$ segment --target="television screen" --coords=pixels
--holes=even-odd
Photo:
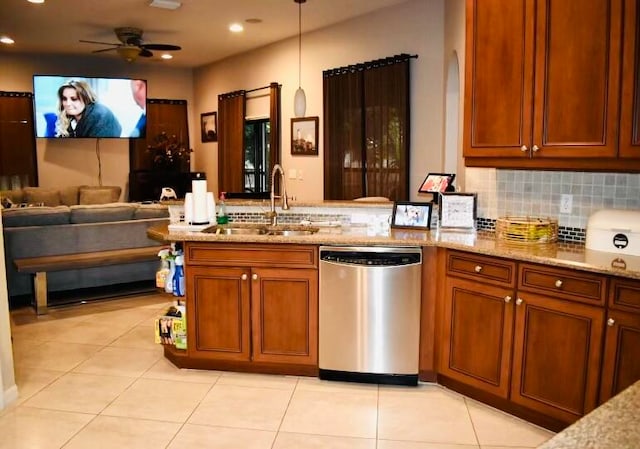
[[[34,92],[36,137],[49,138],[131,138],[146,137],[146,80],[67,76],[34,75]]]

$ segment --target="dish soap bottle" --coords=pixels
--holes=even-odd
[[[173,280],[173,295],[178,297],[185,296],[185,287],[184,264],[184,256],[180,254],[176,256],[175,261],[175,270]]]
[[[229,222],[229,218],[226,211],[226,203],[225,205],[226,196],[225,198],[226,192],[221,192],[219,202],[219,209],[217,219],[217,223],[220,224],[226,224]]]

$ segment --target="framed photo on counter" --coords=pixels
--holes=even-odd
[[[398,228],[422,230],[426,230],[430,229],[432,210],[433,203],[429,202],[395,202],[394,205],[391,223],[391,228]]]
[[[475,227],[477,204],[477,193],[441,192],[439,200],[439,226],[443,228],[456,228],[471,229]]]

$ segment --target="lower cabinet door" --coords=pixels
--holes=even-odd
[[[471,281],[448,277],[446,284],[442,354],[440,358],[440,373],[453,379],[507,399],[509,389],[511,349],[513,330],[513,289],[497,287]]]
[[[598,307],[521,292],[516,300],[516,308],[511,400],[526,407],[571,424],[597,406],[599,374],[601,359],[601,345],[604,322],[604,309]]]
[[[609,310],[606,331],[603,367],[600,396],[600,403],[604,402],[640,379],[640,314]]]
[[[187,297],[187,342],[189,355],[201,358],[208,358],[224,360],[245,361],[250,360],[250,303],[249,268],[226,268],[193,266],[188,268],[186,275]]]
[[[286,363],[312,365],[317,365],[318,357],[318,271],[313,269],[253,268],[251,281],[252,301],[252,360],[260,362]]]

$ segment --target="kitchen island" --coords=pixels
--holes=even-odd
[[[423,254],[420,353],[420,380],[435,382],[553,430],[565,429],[640,377],[636,364],[640,334],[640,258],[586,250],[583,245],[568,243],[529,245],[510,244],[496,239],[494,233],[437,229],[424,231],[365,226],[320,226],[308,233],[274,234],[177,231],[171,233],[166,226],[151,228],[147,234],[156,240],[182,242],[185,247],[187,282],[188,350],[182,352],[166,346],[165,355],[178,366],[315,376],[317,372],[318,249],[323,245],[356,246],[420,246]],[[558,384],[557,379],[573,379]]]

